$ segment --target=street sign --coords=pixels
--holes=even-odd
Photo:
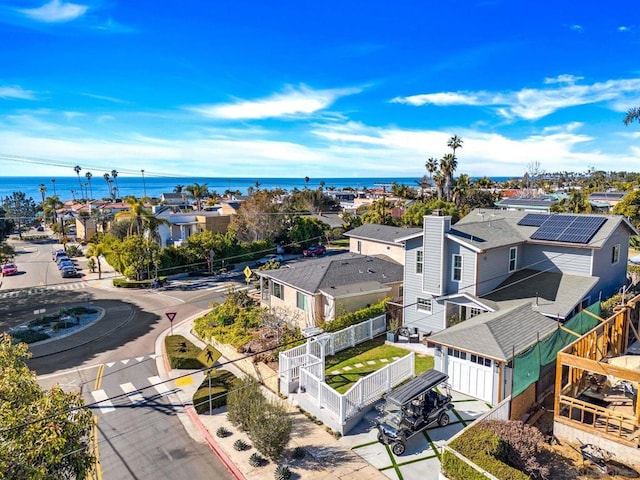
[[[173,322],[177,314],[177,312],[166,312],[165,314],[171,323],[172,322]]]
[[[252,276],[253,272],[249,266],[246,266],[243,272],[247,281],[249,281],[250,277]]]
[[[209,368],[211,368],[215,363],[221,356],[221,353],[215,348],[211,345],[207,345],[198,356],[197,358],[201,363]]]

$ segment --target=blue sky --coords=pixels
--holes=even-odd
[[[640,170],[640,124],[624,127],[624,112],[640,103],[640,8],[636,0],[604,2],[490,0],[474,1],[311,1],[81,0],[0,0],[0,175],[73,175],[74,164],[97,173],[115,168],[122,172],[211,177],[415,177],[425,175],[424,160],[448,153],[447,140],[454,133],[464,138],[463,148],[457,151],[460,174],[497,176],[522,175],[533,161],[546,171]]]

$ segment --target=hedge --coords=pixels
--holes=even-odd
[[[386,305],[390,298],[385,298],[379,302],[366,308],[353,312],[338,316],[335,320],[323,323],[321,326],[326,332],[335,332],[356,324],[363,322],[369,319],[386,313]]]
[[[202,350],[184,337],[180,335],[170,335],[165,337],[165,347],[167,355],[171,368],[176,369],[201,369],[205,366],[197,359]]]
[[[139,280],[129,280],[125,278],[113,278],[113,286],[121,288],[151,288],[155,279]],[[162,285],[166,282],[167,278],[166,276],[160,276],[159,280]]]
[[[528,480],[529,476],[498,459],[503,455],[505,446],[498,436],[478,426],[474,426],[450,443],[449,447],[461,454],[481,468],[502,480]],[[442,473],[451,480],[479,480],[486,479],[486,477],[446,450],[441,460]]]
[[[211,390],[209,390],[209,377],[207,376],[194,394],[192,399],[194,407],[198,414],[202,414],[209,411],[209,396],[212,396],[211,405],[214,409],[227,405],[227,392],[231,389],[236,378],[231,372],[224,370],[212,370],[210,374],[211,376]]]

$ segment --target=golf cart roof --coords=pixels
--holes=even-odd
[[[407,383],[394,390],[386,396],[386,401],[401,406],[409,402],[419,395],[433,388],[448,379],[448,375],[445,374],[434,369],[432,369],[413,379]]]

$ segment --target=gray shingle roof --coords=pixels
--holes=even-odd
[[[413,228],[399,227],[375,224],[365,224],[361,226],[349,231],[344,234],[345,236],[369,240],[373,240],[384,243],[395,244],[397,239],[405,237],[422,232],[422,228]]]
[[[314,294],[320,290],[324,290],[369,282],[377,282],[381,284],[397,283],[403,281],[403,266],[383,255],[367,256],[351,253],[345,253],[334,256],[310,260],[296,264],[288,268],[281,268],[277,270],[255,271],[258,275],[275,280],[307,293]]]
[[[430,336],[428,341],[499,360],[506,361],[523,352],[535,344],[539,340],[545,339],[557,329],[557,322],[542,315],[532,310],[531,305],[527,303],[521,303],[508,309],[481,314]]]
[[[523,269],[510,276],[492,292],[481,297],[497,303],[501,310],[526,301],[528,305],[533,305],[533,309],[542,314],[564,318],[574,309],[599,281],[599,277],[571,275],[552,272],[544,272],[528,269]]]
[[[456,238],[483,250],[509,245],[523,243],[527,238],[504,219],[500,219],[475,223],[457,224],[451,228],[449,234]]]

